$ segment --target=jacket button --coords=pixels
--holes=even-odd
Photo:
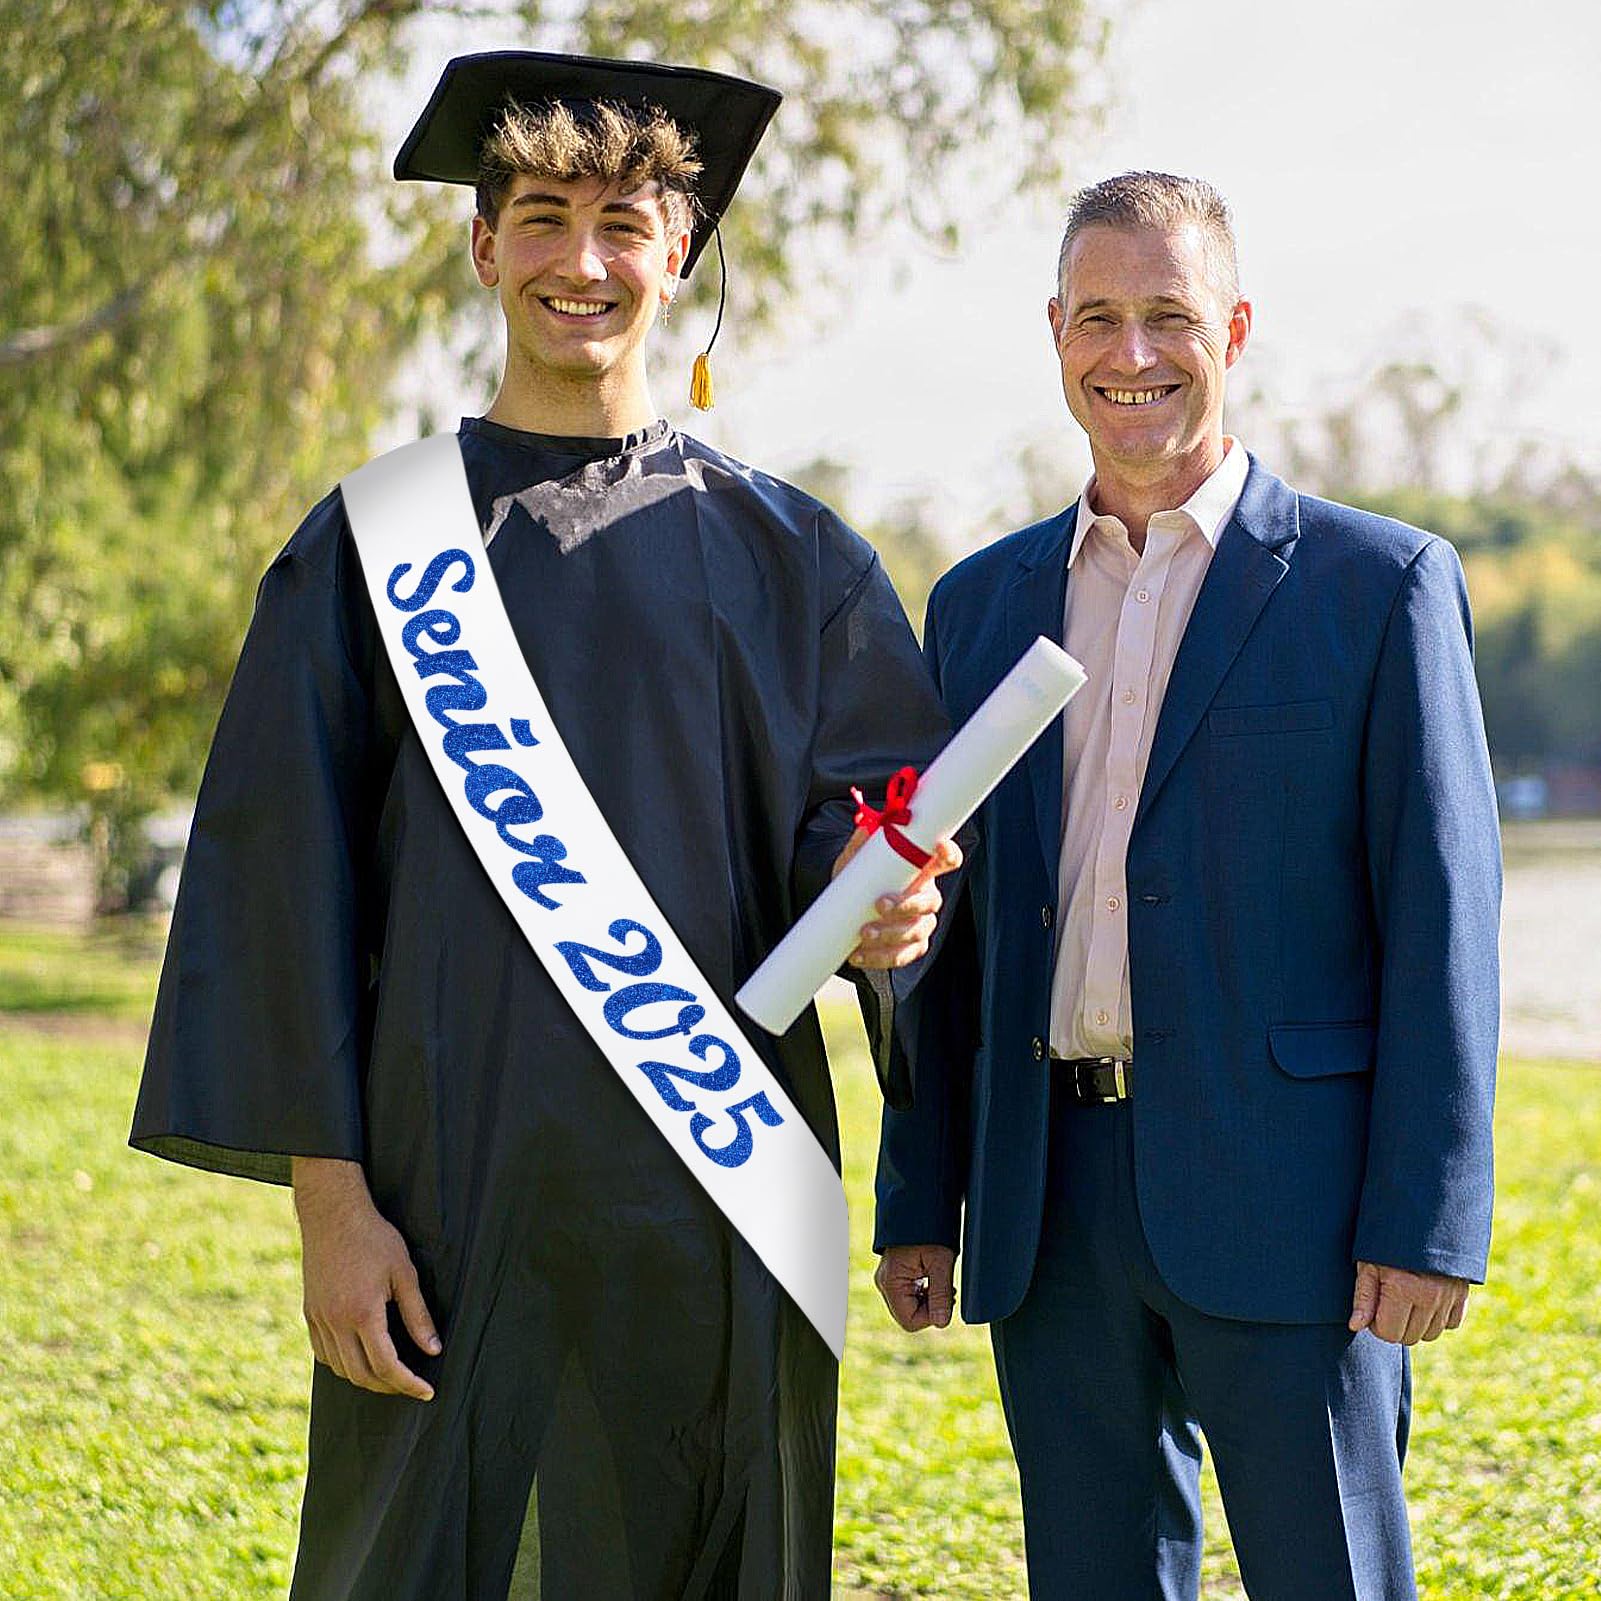
[[[1042,927],[1048,930],[1051,928],[1053,921],[1053,913],[1052,908],[1048,905],[1043,905],[1040,909],[1040,918]]]
[[[1032,1039],[1032,1052],[1034,1060],[1039,1061],[1043,1061],[1045,1054],[1045,1046],[1043,1041],[1039,1036]]]

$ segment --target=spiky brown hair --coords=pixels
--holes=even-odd
[[[692,224],[697,210],[696,183],[703,166],[696,154],[695,138],[657,106],[639,107],[597,100],[580,115],[561,100],[526,105],[510,103],[481,150],[476,194],[478,212],[493,228],[506,193],[517,176],[531,174],[567,180],[595,177],[631,191],[654,179],[660,187],[670,233]]]

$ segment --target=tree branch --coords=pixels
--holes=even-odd
[[[121,325],[135,314],[149,293],[155,278],[151,277],[121,293],[89,315],[74,321],[23,330],[0,341],[0,368],[25,366]]]
[[[236,167],[249,153],[242,136],[273,101],[296,87],[314,85],[329,64],[357,34],[378,21],[394,25],[421,10],[421,0],[362,0],[325,39],[318,43],[307,61],[292,66],[286,58],[294,52],[287,39],[261,80],[257,96],[220,130],[229,157],[223,168]],[[159,274],[153,274],[79,319],[19,331],[0,340],[0,369],[25,367],[124,324],[140,310]]]

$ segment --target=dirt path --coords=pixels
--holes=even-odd
[[[124,1045],[142,1050],[148,1034],[148,1023],[143,1019],[108,1017],[89,1013],[0,1011],[0,1036],[34,1034],[101,1044]]]

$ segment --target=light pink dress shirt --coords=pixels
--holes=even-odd
[[[1135,553],[1121,520],[1092,512],[1093,476],[1080,497],[1069,559],[1062,642],[1089,672],[1088,684],[1069,702],[1064,715],[1064,796],[1058,882],[1057,939],[1051,1001],[1050,1046],[1065,1057],[1130,1057],[1133,1045],[1128,957],[1125,864],[1139,793],[1173,663],[1219,537],[1239,501],[1249,467],[1245,449],[1228,437],[1223,461],[1182,507],[1150,516],[1143,555]]]

